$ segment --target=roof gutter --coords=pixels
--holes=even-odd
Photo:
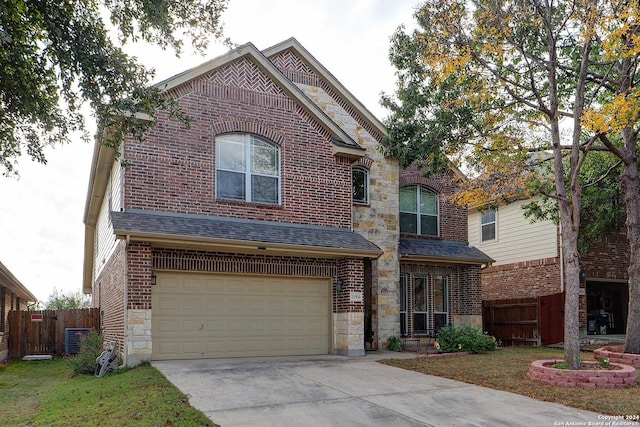
[[[178,248],[200,248],[225,252],[229,252],[271,255],[278,255],[317,256],[332,258],[352,257],[359,258],[377,258],[382,254],[382,250],[356,249],[299,245],[253,241],[174,235],[170,235],[159,233],[138,233],[129,231],[115,230],[116,237],[120,239],[127,239],[131,241],[140,241],[149,242],[158,246]]]
[[[490,261],[474,259],[465,259],[463,258],[453,259],[445,257],[434,257],[404,254],[400,254],[399,258],[401,261],[418,262],[436,262],[440,264],[453,264],[457,265],[464,264],[469,264],[485,266],[491,265],[493,260]]]

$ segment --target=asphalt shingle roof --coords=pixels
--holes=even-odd
[[[399,246],[400,256],[420,257],[431,258],[441,260],[448,259],[455,262],[467,262],[473,264],[479,264],[490,263],[494,261],[493,259],[475,247],[471,247],[464,243],[460,242],[437,240],[406,238],[401,238]]]
[[[116,235],[135,234],[149,234],[187,239],[190,237],[202,239],[222,239],[269,244],[277,244],[360,251],[381,253],[379,248],[359,234],[346,229],[275,222],[237,219],[162,212],[135,210],[128,210],[121,212],[111,212],[111,219]]]

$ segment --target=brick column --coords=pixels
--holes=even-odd
[[[337,280],[334,284],[334,300],[335,304],[333,316],[334,334],[334,353],[346,356],[364,356],[364,264],[362,259],[345,259],[338,260],[337,275]]]
[[[128,268],[127,283],[127,305],[125,337],[126,350],[125,355],[125,362],[127,366],[134,366],[144,361],[150,360],[152,352],[151,325],[151,291],[152,257],[151,245],[147,243],[131,242],[127,251]]]

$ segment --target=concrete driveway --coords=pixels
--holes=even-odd
[[[542,402],[522,396],[404,370],[379,364],[376,359],[414,356],[401,353],[375,352],[361,358],[349,358],[338,356],[322,356],[271,358],[217,359],[182,361],[159,361],[151,363],[183,392],[189,396],[191,405],[205,413],[212,421],[225,427],[238,426],[469,426],[540,426],[585,425],[602,421],[597,414],[552,403]]]

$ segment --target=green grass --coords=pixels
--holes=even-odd
[[[0,364],[0,424],[10,426],[207,426],[215,426],[205,415],[188,404],[188,399],[159,372],[147,363],[133,369],[124,369],[108,373],[101,379],[90,375],[72,376],[72,369],[65,360],[16,362],[4,366]]]
[[[618,389],[586,389],[579,387],[568,388],[541,384],[529,380],[526,375],[531,362],[540,359],[563,359],[563,351],[558,349],[510,347],[487,353],[451,358],[429,359],[393,359],[381,361],[381,363],[423,373],[528,396],[539,400],[554,402],[573,407],[610,415],[640,415],[640,386],[635,387]],[[593,353],[582,352],[582,361],[594,361]]]

